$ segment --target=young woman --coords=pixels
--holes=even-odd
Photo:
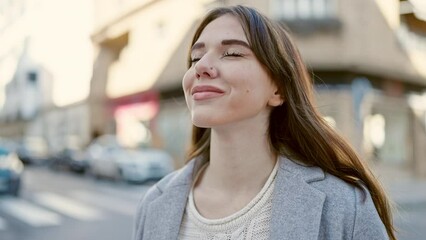
[[[213,9],[203,20],[194,35],[188,61],[188,70],[183,79],[183,88],[193,123],[193,147],[186,166],[164,178],[149,190],[142,200],[136,220],[134,240],[206,239],[248,239],[253,240],[274,239],[304,240],[323,239],[395,239],[390,209],[387,199],[378,182],[348,144],[327,125],[314,106],[311,80],[298,51],[285,30],[252,8],[240,6]]]

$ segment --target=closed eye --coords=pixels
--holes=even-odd
[[[243,55],[241,53],[235,52],[225,52],[223,55],[223,57],[242,57]]]
[[[201,58],[202,57],[191,57],[190,62],[190,66],[194,66]]]
[[[228,52],[223,53],[223,57],[243,57],[244,55],[238,52],[230,52],[226,51]],[[198,62],[201,58],[202,57],[193,57],[192,59],[191,57],[190,63],[191,61],[191,65],[192,65]]]
[[[191,61],[192,64],[197,62],[202,58],[192,58]]]

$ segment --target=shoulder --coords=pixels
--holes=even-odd
[[[360,186],[356,186],[345,181],[331,174],[316,166],[308,166],[297,161],[291,160],[286,158],[282,158],[281,163],[281,168],[297,179],[303,180],[300,182],[306,183],[313,188],[314,192],[319,192],[326,197],[326,202],[332,202],[334,206],[341,206],[345,209],[354,209],[359,205],[365,206],[366,205],[371,205],[372,201],[370,193],[368,189],[362,185]]]
[[[164,177],[159,181],[148,189],[144,195],[140,204],[143,205],[150,202],[155,199],[159,196],[170,187],[170,185],[174,183],[174,179],[180,175],[179,173],[181,173],[182,169],[173,172],[169,174]]]
[[[346,182],[339,178],[335,176],[328,173],[324,173],[324,179],[317,181],[311,182],[310,185],[321,192],[325,194],[326,198],[326,204],[332,206],[336,209],[344,211],[349,211],[355,213],[356,208],[359,206],[364,206],[372,201],[369,191],[365,187],[361,186],[355,186]]]
[[[159,181],[148,189],[141,200],[140,205],[145,205],[152,201],[161,195],[169,189],[175,186],[190,184],[192,177],[192,170],[193,164],[189,163],[182,168],[174,171],[164,177]]]
[[[329,223],[337,221],[345,224],[345,229],[342,230],[353,236],[352,239],[388,239],[386,230],[373,201],[369,190],[364,186],[354,186],[331,174],[325,173],[325,177],[324,180],[311,183],[312,186],[325,194],[324,211],[323,210],[324,217]]]
[[[373,201],[369,190],[364,185],[358,186],[350,184],[335,176],[324,171],[318,167],[305,165],[296,161],[286,159],[282,165],[285,170],[290,172],[304,183],[309,185],[312,191],[324,197],[324,200],[321,219],[321,230],[324,234],[337,233],[342,235],[337,237],[343,239],[343,236],[350,236],[349,239],[388,239],[386,231]]]
[[[196,160],[192,160],[181,168],[172,172],[164,177],[149,189],[144,196],[141,203],[154,199],[160,195],[164,192],[176,186],[186,185],[191,184],[193,172],[194,168],[196,164]]]
[[[316,189],[322,192],[327,196],[327,200],[342,204],[344,204],[346,208],[350,206],[355,207],[354,203],[358,202],[359,195],[364,194],[364,195],[368,194],[368,189],[359,187],[348,183],[337,177],[331,174],[324,172],[324,178],[320,180],[311,182],[310,185]],[[352,202],[354,204],[348,204]]]

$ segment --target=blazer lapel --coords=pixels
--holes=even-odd
[[[197,158],[192,160],[187,165],[175,178],[169,181],[170,185],[165,186],[161,185],[158,186],[159,190],[163,192],[163,194],[155,200],[148,206],[145,223],[145,231],[143,235],[143,239],[168,240],[177,239],[179,234],[180,226],[187,202],[194,175],[203,164],[202,158]]]
[[[310,182],[324,179],[324,174],[320,168],[312,168],[300,165],[282,157],[280,160],[280,168],[277,174],[276,179],[273,196],[273,203],[271,221],[271,240],[296,239],[311,240],[318,239],[319,229],[321,220],[322,210],[325,199],[325,194],[321,192],[309,185]]]
[[[179,185],[181,186],[176,186],[166,192],[156,200],[150,204],[147,212],[146,219],[146,226],[147,232],[144,233],[144,239],[168,240],[173,239],[177,239],[183,215],[187,201],[187,197],[190,189],[190,185]]]

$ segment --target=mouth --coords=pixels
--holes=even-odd
[[[199,86],[196,86],[191,89],[191,95],[192,95],[194,100],[204,100],[218,97],[222,96],[225,92],[219,88],[207,85],[203,85]]]

